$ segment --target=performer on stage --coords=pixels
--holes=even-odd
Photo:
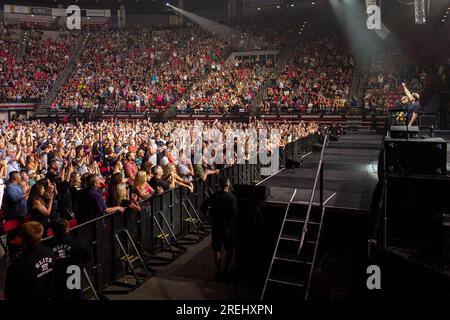
[[[402,105],[406,105],[405,110],[409,112],[407,113],[412,113],[412,115],[408,124],[408,126],[413,126],[417,118],[418,114],[420,110],[420,97],[418,93],[412,93],[412,95],[406,86],[405,83],[401,83],[404,90],[406,96],[402,96]]]

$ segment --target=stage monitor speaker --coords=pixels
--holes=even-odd
[[[269,193],[270,189],[268,187],[264,186],[240,185],[235,185],[234,188],[234,194],[238,199],[242,199],[256,201],[266,201],[269,195]]]
[[[447,144],[442,138],[422,139],[399,139],[385,138],[385,145],[386,173],[397,173],[416,174],[435,175],[442,176],[446,175],[447,157]]]
[[[419,133],[419,127],[417,126],[391,126],[390,131],[390,137],[396,139],[404,139],[409,138],[418,137]]]

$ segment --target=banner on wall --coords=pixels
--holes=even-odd
[[[104,17],[105,15],[105,10],[88,9],[86,11],[86,16],[93,17]]]
[[[37,15],[42,15],[51,16],[52,14],[52,10],[51,8],[33,7],[31,9],[32,14]]]
[[[10,8],[11,13],[24,14],[30,14],[31,12],[31,8],[26,6],[23,6],[11,5]]]

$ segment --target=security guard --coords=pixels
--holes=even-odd
[[[54,266],[54,256],[53,251],[49,248],[41,245],[41,241],[44,228],[39,222],[31,221],[23,225],[22,230],[22,240],[24,252],[22,256],[9,266],[6,277],[4,292],[6,300],[47,300],[51,298],[53,286]]]
[[[72,289],[67,287],[67,280],[70,275],[67,271],[69,266],[74,265],[78,266],[82,270],[86,264],[91,258],[89,251],[73,237],[69,236],[69,228],[68,221],[62,218],[58,218],[52,225],[52,230],[55,236],[49,240],[48,246],[52,249],[55,256],[55,269],[54,296],[55,300],[78,300],[82,299],[82,290]]]
[[[219,177],[219,184],[222,189],[222,191],[217,192],[205,200],[201,207],[202,212],[207,212],[209,207],[209,210],[212,223],[212,232],[211,236],[212,242],[212,248],[214,252],[214,259],[216,267],[216,272],[215,276],[217,280],[226,279],[230,276],[230,267],[234,249],[235,239],[235,221],[238,215],[237,198],[230,192],[231,186],[230,180],[224,177]],[[224,250],[225,264],[223,271],[222,269],[222,249]]]

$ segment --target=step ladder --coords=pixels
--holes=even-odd
[[[131,292],[143,283],[149,278],[155,274],[155,271],[148,267],[136,246],[130,234],[126,228],[123,228],[114,233],[114,238],[119,247],[121,255],[120,260],[126,264],[127,274],[131,274],[135,280],[135,284],[131,283],[118,281],[113,281],[110,285],[124,288],[125,289],[109,290],[103,291],[103,294],[122,294]],[[120,238],[123,234],[124,238]]]
[[[313,272],[316,260],[325,209],[317,205],[312,205],[309,219],[305,225],[308,208],[308,204],[291,202],[295,196],[297,190],[295,190],[286,210],[284,219],[266,279],[261,298],[267,300],[296,299],[307,300]],[[306,229],[306,233],[302,232]]]

